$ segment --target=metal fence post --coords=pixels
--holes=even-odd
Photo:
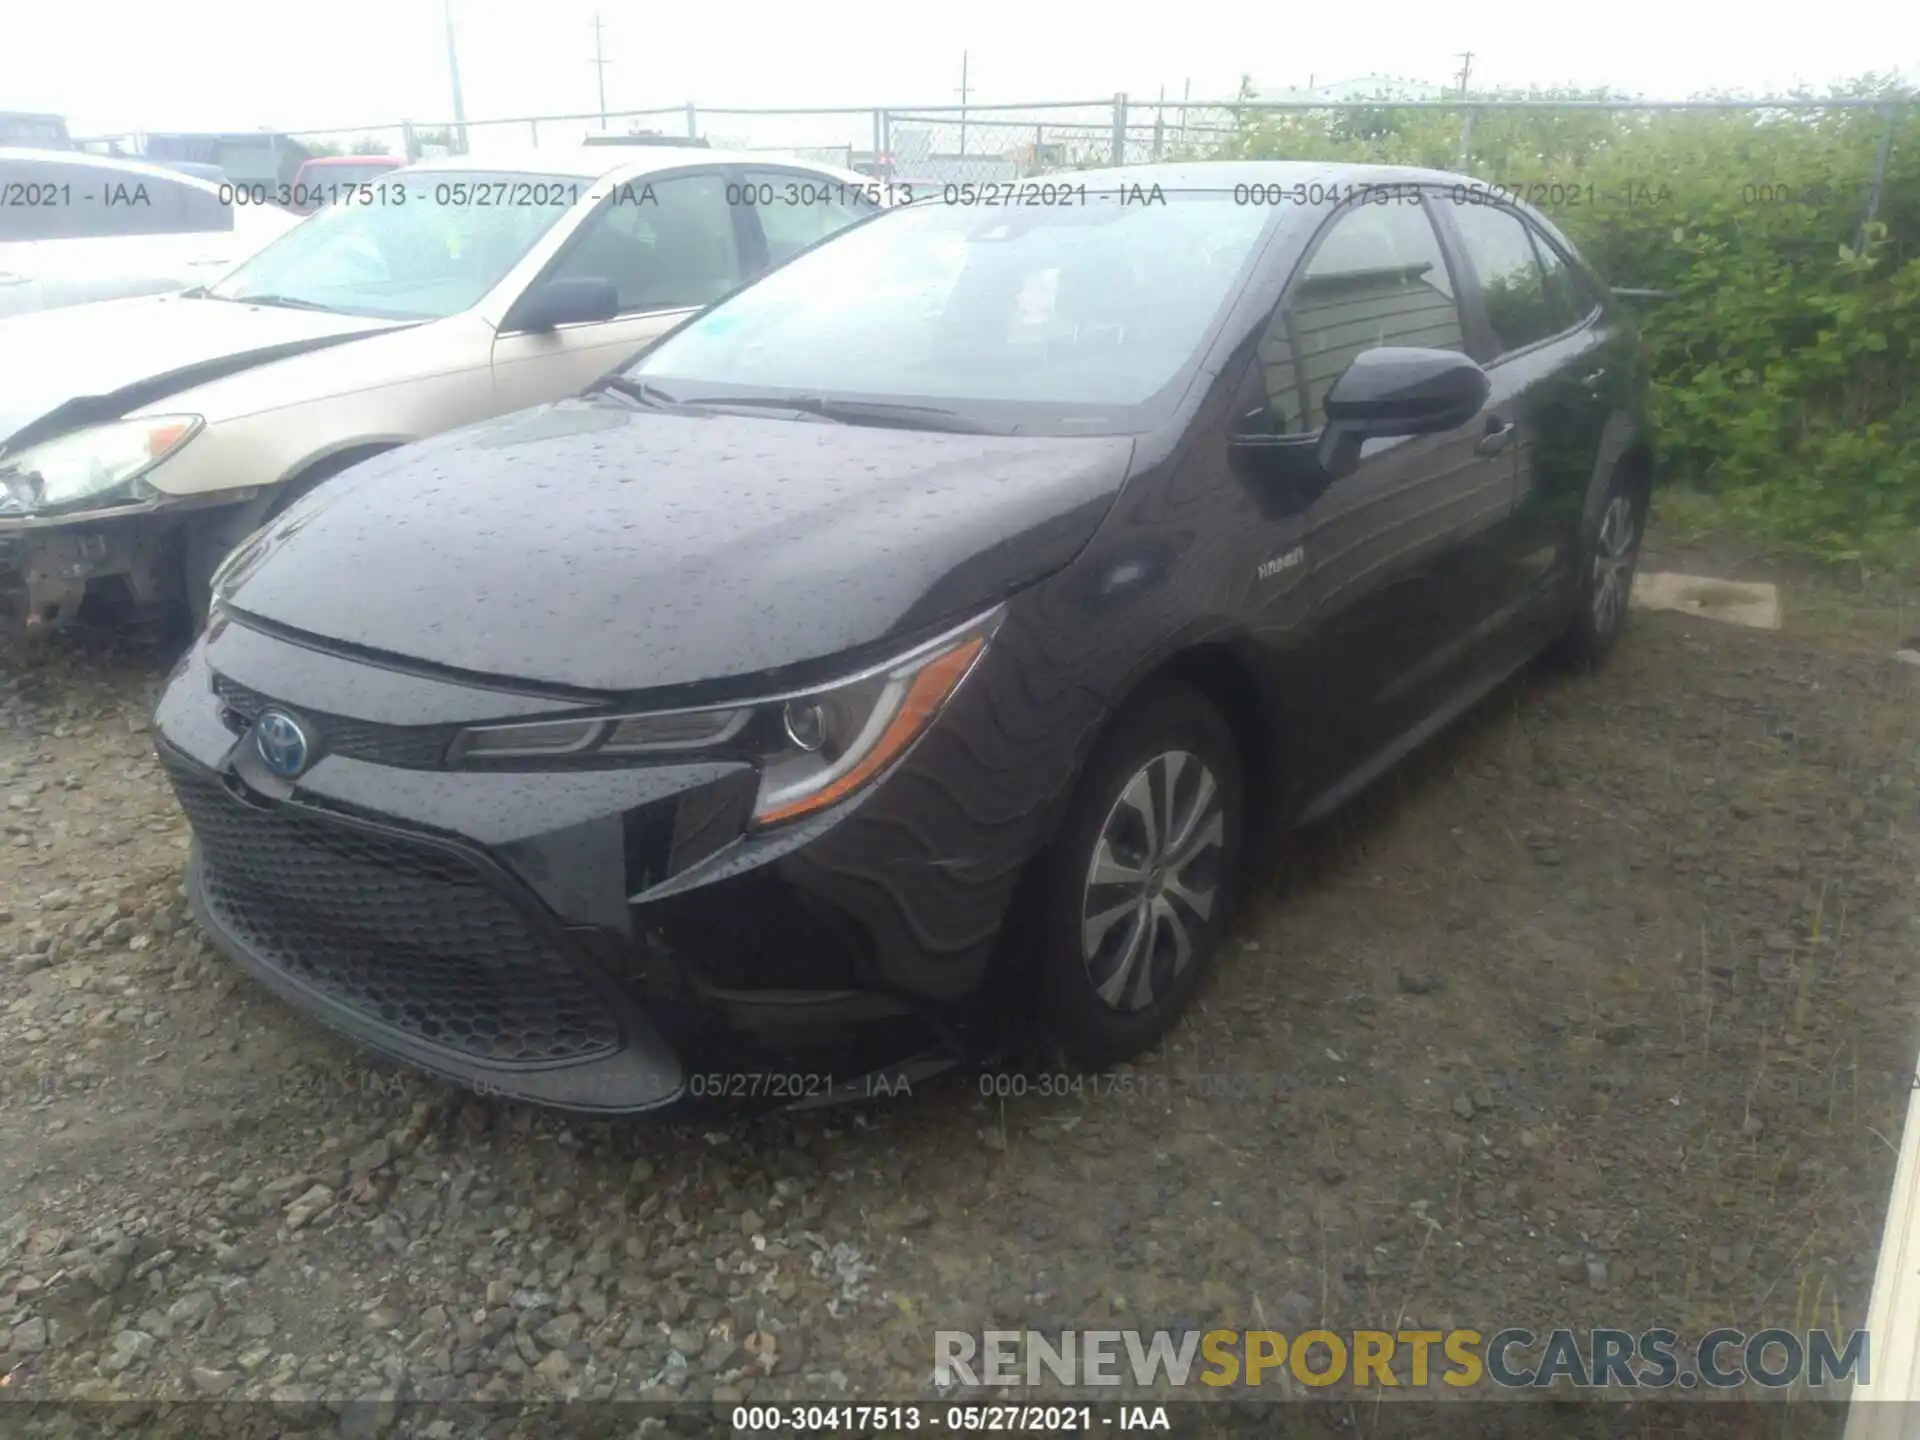
[[[1854,249],[1856,254],[1864,254],[1867,246],[1869,229],[1875,221],[1884,187],[1894,133],[1900,110],[1899,106],[1890,104],[1886,107],[1884,127],[1877,147],[1873,177],[1869,187],[1866,208],[1857,233]]]
[[[1467,107],[1464,111],[1459,146],[1459,153],[1456,168],[1465,172],[1468,168],[1475,113],[1474,107]]]
[[[529,123],[530,127],[531,143],[536,150],[539,146],[539,123],[537,118],[530,118]]]
[[[695,102],[689,100],[685,105],[686,131],[688,139],[697,139],[699,134],[697,108]]]
[[[410,163],[419,159],[419,147],[415,134],[413,123],[409,120],[402,120],[401,125],[402,155]]]
[[[890,182],[894,180],[896,168],[892,151],[890,111],[883,109],[878,112],[880,144],[876,158],[876,162],[882,172],[882,178]]]
[[[1111,147],[1111,163],[1116,167],[1126,164],[1127,108],[1127,95],[1123,92],[1116,92],[1114,100]]]
[[[1152,149],[1152,158],[1157,164],[1162,158],[1164,134],[1164,111],[1156,108],[1153,128]]]

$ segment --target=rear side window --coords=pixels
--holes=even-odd
[[[1273,431],[1280,434],[1312,433],[1324,425],[1324,399],[1334,382],[1361,351],[1381,346],[1406,346],[1465,351],[1464,331],[1454,288],[1439,241],[1424,205],[1359,205],[1334,220],[1291,289],[1259,349]]]
[[[747,172],[730,186],[737,201],[752,206],[766,241],[769,263],[776,266],[800,251],[876,212],[877,206],[839,182],[800,171]]]
[[[1568,329],[1580,322],[1593,307],[1576,273],[1551,243],[1536,227],[1528,226],[1542,270],[1548,307],[1558,330]]]
[[[1469,261],[1479,279],[1497,358],[1535,343],[1565,329],[1573,320],[1562,318],[1548,288],[1530,228],[1517,214],[1486,203],[1468,203],[1450,199],[1451,212]]]
[[[59,212],[70,204],[70,191],[62,190],[63,172],[73,168],[36,160],[0,159],[0,242],[16,242],[49,238],[64,221]]]

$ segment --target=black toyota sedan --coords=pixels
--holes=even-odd
[[[196,836],[187,884],[197,918],[224,951],[295,1005],[380,1051],[481,1089],[577,1110],[638,1112],[696,1094],[828,1099],[993,1051],[1013,1032],[1044,1035],[1075,1065],[1104,1067],[1147,1047],[1195,992],[1231,920],[1250,848],[1331,810],[1544,649],[1591,664],[1620,636],[1652,475],[1643,364],[1630,323],[1560,231],[1459,175],[1265,162],[1089,172],[995,196],[933,196],[864,222],[689,320],[584,396],[449,433],[349,469],[245,543],[219,571],[212,622],[168,684],[155,719],[160,751]]]

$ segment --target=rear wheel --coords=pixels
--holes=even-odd
[[[1242,772],[1233,733],[1215,708],[1189,686],[1168,683],[1143,696],[1104,741],[1089,766],[1051,856],[1041,932],[1044,1002],[1050,1035],[1071,1062],[1096,1070],[1125,1060],[1152,1044],[1184,1007],[1216,953],[1237,900],[1244,827]]]
[[[1598,664],[1612,648],[1626,628],[1630,598],[1646,516],[1646,498],[1630,474],[1617,473],[1602,504],[1599,519],[1586,545],[1581,567],[1581,582],[1574,614],[1555,646],[1555,658],[1580,669]]]

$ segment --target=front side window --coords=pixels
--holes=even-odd
[[[995,411],[1026,434],[1130,430],[1142,417],[1132,412],[1177,385],[1250,272],[1273,212],[1232,203],[1228,193],[1178,192],[1150,204],[1091,194],[1084,205],[994,208],[923,203],[893,210],[790,262],[654,347],[629,372],[676,396],[746,394],[850,396]]]
[[[1488,319],[1495,341],[1496,358],[1538,342],[1566,328],[1547,285],[1529,229],[1518,215],[1489,204],[1450,200],[1452,216],[1469,261],[1479,279]]]
[[[588,190],[590,181],[568,177],[459,170],[399,172],[374,183],[369,196],[327,206],[273,242],[211,289],[216,299],[269,300],[311,308],[402,319],[440,319],[465,311],[485,297]]]
[[[548,279],[599,278],[615,284],[621,314],[706,305],[741,285],[744,275],[722,175],[714,173],[639,179],[622,183],[583,226],[557,262]]]
[[[747,172],[737,193],[753,206],[765,238],[769,263],[777,266],[800,251],[873,214],[877,206],[848,190],[844,184],[822,177],[799,172]]]
[[[1262,342],[1260,354],[1272,428],[1276,434],[1311,434],[1325,424],[1324,401],[1334,382],[1362,351],[1384,345],[1464,351],[1464,332],[1455,291],[1437,235],[1423,205],[1363,203],[1335,219],[1301,272]]]

